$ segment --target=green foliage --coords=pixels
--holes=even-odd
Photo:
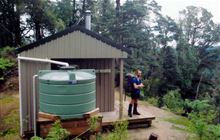
[[[157,96],[159,95],[158,91],[159,93],[159,89],[161,81],[159,78],[152,78],[148,79],[145,79],[143,82],[144,86],[145,85],[144,89],[144,93],[146,97],[152,97]]]
[[[191,101],[187,99],[185,101],[185,106],[186,108],[190,108],[195,112],[201,112],[206,111],[211,109],[210,106],[209,101],[207,100],[195,100]]]
[[[186,127],[183,129],[186,130],[185,128],[190,127],[188,126],[192,125],[190,120],[188,118],[184,117],[178,116],[178,118],[169,118],[164,120],[167,121],[177,125],[180,125]]]
[[[216,140],[220,140],[220,125],[209,125],[208,128],[208,135],[209,139]]]
[[[1,111],[0,120],[0,140],[1,138],[6,139],[16,139],[16,138],[19,134],[19,103],[17,99],[18,98],[13,97],[13,95],[1,95],[0,98]],[[5,93],[0,93],[3,94]]]
[[[95,116],[96,117],[91,117],[88,122],[89,125],[92,132],[96,130],[98,126],[98,123],[97,123],[100,118]]]
[[[48,134],[46,139],[44,140],[55,140],[53,139],[59,140],[63,140],[68,137],[69,133],[67,130],[62,128],[61,123],[59,120],[57,121],[53,124],[51,130],[50,128],[49,134]]]
[[[208,113],[204,113],[200,112],[199,113],[195,112],[190,113],[189,116],[190,119],[192,123],[189,127],[189,129],[190,131],[195,133],[198,137],[201,140],[208,140],[208,136],[212,135],[208,132],[208,130],[210,126],[210,124],[213,120],[213,118],[214,116],[212,111],[208,111]]]
[[[52,127],[49,132],[47,136],[44,140],[64,140],[68,137],[69,133],[66,129],[62,128],[60,120],[57,120],[52,126]],[[32,140],[43,140],[42,138],[35,136],[30,139]]]
[[[113,132],[108,135],[105,139],[106,140],[127,140],[128,131],[127,133],[128,122],[126,121],[117,121],[114,125],[114,127]]]
[[[93,30],[101,34],[102,35],[113,39],[114,31],[116,19],[116,15],[111,13],[115,13],[115,9],[113,1],[109,0],[98,0],[93,9],[94,10],[93,13],[93,20],[95,23],[93,27]]]
[[[8,71],[9,70],[13,67],[15,66],[15,62],[10,60],[6,58],[0,58],[0,81],[5,80],[6,75],[7,77]]]
[[[0,49],[0,56],[4,58],[6,58],[13,59],[13,58],[15,55],[14,51],[15,53],[15,48],[7,46]]]
[[[59,0],[61,1],[57,1],[57,6],[55,7],[55,11],[57,15],[58,18],[61,19],[61,20],[64,24],[66,28],[67,27],[71,24],[72,20],[71,22],[73,14],[73,12],[74,12],[72,0]]]
[[[7,46],[5,47],[0,49],[0,81],[4,81],[7,75],[8,76],[10,74],[10,70],[14,67],[15,67],[15,63],[16,65],[14,58],[13,59],[14,55],[14,48]]]
[[[161,87],[159,88],[161,88],[160,92],[164,92],[164,93],[168,91],[169,90],[174,90],[178,88],[179,88],[177,84],[180,80],[179,78],[180,78],[178,69],[177,60],[177,56],[176,52],[173,48],[168,46],[163,48],[161,54],[163,58],[162,64],[163,68],[163,83]]]
[[[179,90],[170,90],[172,91],[168,91],[167,93],[163,98],[164,105],[172,111],[178,113],[183,113],[184,101],[183,101],[179,92]]]
[[[34,136],[30,139],[33,140],[42,140],[44,139],[37,136]]]
[[[159,97],[149,97],[148,99],[147,97],[147,102],[155,106],[158,106],[158,103]]]
[[[191,125],[188,126],[188,130],[194,133],[198,136],[199,140],[205,140],[214,139],[218,139],[219,133],[218,128],[219,130],[219,125],[213,125],[214,119],[216,118],[216,114],[215,111],[211,110],[204,110],[206,111],[196,112],[189,113],[189,118],[191,122]]]
[[[206,122],[203,120],[199,118],[193,118],[192,120],[193,124],[191,125],[190,130],[196,134],[196,136],[197,134],[200,140],[207,139],[207,130],[208,126],[207,122]]]
[[[211,44],[217,41],[218,40],[219,42],[219,37],[215,37],[216,34],[214,33],[217,27],[213,21],[212,18],[213,17],[212,14],[205,9],[201,7],[189,6],[188,7],[180,12],[181,17],[179,23],[181,29],[184,36],[184,39],[192,46],[197,46],[201,47],[202,46],[206,46],[207,44]]]

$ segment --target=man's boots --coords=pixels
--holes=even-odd
[[[129,104],[128,112],[128,116],[131,117],[132,117],[132,104]]]
[[[134,106],[133,113],[135,115],[140,115],[140,114],[137,110],[137,105],[139,104],[135,103],[134,102]]]

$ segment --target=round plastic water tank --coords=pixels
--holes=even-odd
[[[59,71],[51,70],[41,70],[43,71],[39,71],[39,99],[40,111],[43,112],[53,114],[61,117],[61,119],[78,118],[82,118],[83,114],[92,110],[95,109],[96,105],[96,78],[94,70],[81,70],[71,71],[57,70]]]

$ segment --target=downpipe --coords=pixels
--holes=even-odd
[[[33,116],[34,124],[34,136],[36,136],[37,130],[37,123],[36,125],[37,121],[36,118],[37,118],[36,114],[37,115],[36,109],[37,111],[36,106],[36,96],[37,98],[36,93],[36,80],[38,77],[38,75],[34,75],[33,78],[33,109],[34,115],[33,113],[34,117]]]

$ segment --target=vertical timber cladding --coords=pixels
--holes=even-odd
[[[99,106],[100,111],[103,112],[113,111],[114,109],[114,87],[115,67],[115,59],[54,59],[52,60],[64,61],[62,62],[67,62],[71,65],[78,65],[80,69],[95,69],[96,71],[96,104],[98,108]],[[52,69],[56,69],[58,68],[54,65],[52,65]]]
[[[34,118],[33,113],[33,84],[32,86],[33,80],[33,76],[38,73],[39,70],[48,69],[50,69],[50,64],[46,63],[34,62],[22,60],[20,60],[20,66],[19,70],[21,74],[20,77],[21,82],[19,83],[21,88],[21,93],[20,93],[22,98],[21,103],[20,103],[22,107],[22,113],[21,111],[22,118],[19,119],[22,120],[21,126],[22,124],[23,131],[32,131],[33,125],[34,120],[32,119]],[[37,104],[38,102],[39,97],[37,95]],[[36,106],[38,107],[38,103]],[[38,92],[39,91],[35,92],[38,93]],[[37,91],[37,88],[36,89]]]

